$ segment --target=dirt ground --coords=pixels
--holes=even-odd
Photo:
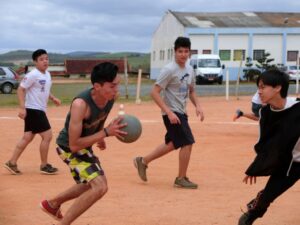
[[[142,156],[152,151],[154,147],[162,143],[165,131],[158,107],[152,102],[148,102],[137,105],[133,103],[125,103],[125,113],[133,114],[140,118],[143,128],[143,133],[139,140],[131,144],[125,144],[112,137],[106,139],[107,147],[105,151],[94,150],[100,159],[108,179],[109,190],[107,194],[76,221],[73,225],[226,225],[235,225],[241,213],[241,209],[245,210],[245,204],[249,201],[264,187],[267,178],[259,178],[256,185],[247,185],[242,182],[245,170],[254,157],[253,146],[258,137],[258,123],[243,118],[234,123],[232,119],[234,111],[238,108],[250,111],[251,96],[246,96],[237,101],[232,98],[227,102],[223,97],[199,97],[205,113],[205,121],[201,123],[195,115],[194,109],[190,103],[188,107],[189,120],[196,139],[188,172],[190,179],[199,184],[199,188],[195,190],[186,190],[174,188],[173,184],[178,168],[178,152],[174,152],[151,163],[148,170],[148,182],[144,183],[139,178],[131,160],[136,156]],[[18,163],[19,167],[23,174],[19,176],[12,176],[3,166],[0,172],[1,176],[0,193],[0,225],[50,225],[55,224],[54,220],[39,209],[39,202],[46,198],[50,198],[74,184],[68,169],[55,153],[55,139],[63,126],[68,107],[52,107],[48,109],[48,115],[52,126],[54,139],[51,144],[49,154],[49,162],[59,168],[59,175],[40,175],[39,170],[40,162],[38,148],[40,137],[36,137],[21,157]],[[255,224],[260,225],[300,225],[300,214],[296,212],[299,207],[300,195],[300,184],[298,183],[273,203],[263,218],[258,220]],[[17,109],[2,109],[0,111],[0,138],[1,148],[0,152],[1,166],[9,159],[15,145],[23,133],[23,121],[17,118]],[[117,116],[118,102],[107,121]],[[62,211],[66,212],[72,201],[62,206]]]

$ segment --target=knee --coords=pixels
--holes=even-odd
[[[99,199],[106,194],[108,190],[108,186],[105,184],[103,184],[98,186],[94,188],[93,187],[94,196],[95,196]]]
[[[48,134],[44,135],[42,135],[42,140],[47,142],[51,142],[52,138],[52,134],[50,131]]]
[[[24,135],[22,139],[23,139],[24,142],[28,144],[29,143],[33,140],[34,136],[35,135]]]

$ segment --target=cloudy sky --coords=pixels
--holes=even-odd
[[[128,51],[149,52],[152,34],[159,24],[163,16],[167,10],[190,12],[222,12],[255,11],[294,12],[300,12],[300,1],[294,0],[8,0],[0,0],[0,53],[21,49],[28,50],[34,50],[38,48],[44,48],[51,52],[65,53],[75,51],[104,51],[111,52]]]

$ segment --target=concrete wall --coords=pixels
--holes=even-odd
[[[185,34],[185,36],[190,37],[192,44],[192,50],[198,50],[199,55],[204,50],[210,49],[213,54],[219,54],[219,50],[231,50],[231,60],[222,62],[229,71],[230,76],[230,80],[236,80],[240,66],[240,61],[233,61],[234,50],[245,50],[245,59],[250,56],[253,60],[253,50],[263,50],[266,52],[270,53],[270,58],[274,58],[273,63],[278,64],[293,65],[296,63],[287,61],[287,51],[299,51],[299,57],[300,55],[300,28],[296,28],[286,27],[287,28],[267,27],[250,28],[245,27],[237,28],[198,28],[200,27],[190,28],[185,27],[174,17],[172,13],[168,12],[162,20],[158,28],[155,32],[152,40],[151,63],[150,77],[155,80],[161,68],[171,60],[169,59],[159,60],[159,49],[164,49],[166,53],[167,50],[173,48],[173,43],[177,36]],[[153,62],[153,51],[156,51],[156,57]],[[242,70],[245,66],[246,60],[242,62]],[[258,62],[254,61],[254,65]]]
[[[185,30],[184,26],[180,23],[178,21],[171,13],[167,13],[162,20],[157,29],[154,33],[152,38],[151,49],[151,56],[150,67],[151,69],[150,74],[150,78],[155,79],[158,75],[162,67],[173,59],[174,53],[174,42],[178,36],[185,36]],[[164,59],[160,61],[160,53],[162,50],[164,53]]]

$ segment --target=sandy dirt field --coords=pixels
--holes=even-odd
[[[242,182],[244,172],[254,157],[253,147],[258,137],[258,123],[243,118],[236,122],[232,122],[233,113],[238,108],[250,111],[251,96],[246,96],[236,100],[225,101],[224,97],[199,97],[205,113],[205,121],[201,123],[195,115],[194,109],[190,103],[188,109],[190,123],[196,139],[188,172],[190,179],[199,184],[199,188],[195,190],[186,190],[174,188],[173,184],[178,168],[178,152],[172,153],[151,163],[148,170],[148,182],[144,183],[139,178],[131,160],[136,156],[142,156],[153,150],[153,148],[162,143],[165,131],[158,107],[152,102],[148,102],[138,105],[131,103],[125,104],[125,112],[139,116],[142,123],[143,131],[141,138],[133,144],[125,144],[112,137],[106,139],[107,147],[105,151],[94,150],[100,159],[108,179],[109,190],[107,194],[76,221],[73,225],[235,225],[241,213],[241,209],[245,210],[245,204],[249,201],[264,187],[267,178],[259,178],[256,185],[247,185]],[[54,139],[51,144],[49,154],[49,162],[59,168],[59,175],[40,175],[39,170],[40,161],[38,147],[41,138],[37,136],[24,152],[18,163],[19,167],[23,174],[18,176],[13,176],[4,168],[0,169],[1,178],[0,191],[0,225],[50,225],[55,224],[54,220],[39,209],[39,202],[46,198],[50,198],[74,184],[67,167],[55,153],[55,139],[63,126],[68,107],[52,107],[48,109],[48,116],[52,126]],[[273,203],[263,218],[257,221],[255,225],[300,225],[300,216],[298,212],[300,197],[300,183],[298,183]],[[2,166],[11,155],[13,148],[23,133],[23,121],[17,118],[17,109],[4,108],[0,110],[0,141],[1,145],[0,156]],[[108,119],[108,122],[117,115],[118,107],[118,102]],[[63,214],[73,201],[62,206]]]

